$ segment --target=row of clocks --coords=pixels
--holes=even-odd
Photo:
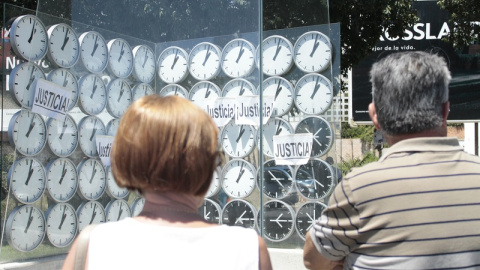
[[[75,238],[78,232],[83,230],[87,225],[121,220],[125,218],[138,215],[143,208],[144,198],[141,197],[134,200],[130,207],[126,201],[122,199],[113,200],[108,203],[105,208],[97,201],[88,201],[84,202],[76,209],[71,205],[67,203],[57,203],[49,207],[44,214],[42,210],[35,206],[30,204],[18,206],[12,210],[7,220],[6,227],[6,237],[9,244],[16,249],[23,252],[31,251],[38,247],[43,241],[46,235],[50,244],[56,247],[61,248],[69,246]]]
[[[153,80],[156,72],[165,83],[178,83],[184,80],[189,72],[196,80],[209,80],[218,75],[221,69],[229,77],[236,78],[248,76],[259,65],[260,51],[250,42],[241,38],[234,39],[227,43],[222,50],[215,44],[208,42],[202,42],[194,46],[188,54],[184,49],[176,46],[171,46],[162,51],[156,64],[153,50],[144,44],[132,48],[126,40],[121,38],[115,38],[108,41],[99,33],[95,31],[84,32],[78,36],[72,27],[63,23],[52,25],[47,30],[39,18],[33,15],[19,16],[13,23],[10,32],[12,47],[16,55],[27,61],[37,61],[46,56],[54,66],[65,68],[73,67],[78,61],[82,67],[92,73],[99,73],[106,69],[117,78],[128,78],[132,73],[136,80],[147,83]],[[287,38],[277,35],[270,36],[264,39],[262,48],[263,60],[263,72],[270,76],[280,76],[287,73],[294,64],[301,70],[308,73],[323,71],[330,66],[332,54],[332,46],[328,37],[319,31],[310,31],[300,36],[293,45]]]
[[[274,242],[280,242],[285,240],[291,236],[295,230],[302,239],[305,239],[307,233],[318,217],[320,217],[321,213],[326,207],[322,202],[307,202],[301,205],[296,211],[288,204],[279,200],[271,200],[263,204],[263,212],[261,216],[254,206],[246,200],[238,199],[231,200],[222,208],[216,201],[209,199],[205,199],[204,203],[199,209],[199,214],[206,220],[212,223],[223,224],[234,226],[240,226],[248,228],[258,229],[262,228],[265,238]]]

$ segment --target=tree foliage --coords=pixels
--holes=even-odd
[[[449,36],[447,39],[452,42],[457,49],[460,49],[472,43],[478,43],[480,31],[480,1],[476,0],[440,0],[436,3],[442,8],[450,12],[450,22],[454,27],[454,31],[451,31]]]

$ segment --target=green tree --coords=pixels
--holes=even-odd
[[[470,44],[478,42],[480,31],[480,1],[476,0],[438,0],[438,5],[442,8],[450,12],[450,23],[455,26],[453,31],[451,31],[447,39],[452,42],[457,49],[460,49]]]

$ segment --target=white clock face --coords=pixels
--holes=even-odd
[[[228,82],[224,87],[222,91],[222,96],[225,97],[249,96],[256,95],[256,90],[253,84],[248,81],[244,79],[233,79]]]
[[[20,110],[12,116],[9,125],[8,132],[10,144],[20,153],[26,156],[32,156],[36,155],[42,151],[47,141],[47,132],[46,125],[43,119],[40,115],[27,110]]]
[[[257,212],[254,206],[250,203],[244,200],[239,199],[235,199],[228,202],[224,207],[222,213],[222,223],[231,226],[239,226],[254,229],[256,225]]]
[[[25,62],[19,64],[13,69],[9,78],[9,88],[13,98],[16,103],[20,106],[27,108],[31,108],[33,104],[35,92],[34,83],[37,79],[45,79],[45,75],[41,68],[36,64],[32,62]]]
[[[196,45],[192,50],[189,55],[188,64],[190,73],[195,79],[200,80],[209,80],[217,76],[220,70],[220,62],[221,52],[219,48],[215,45],[211,43],[207,42],[203,42]]]
[[[252,152],[255,146],[255,131],[253,126],[247,125],[236,125],[234,120],[231,120],[227,125],[223,127],[221,134],[222,149],[230,156],[238,158],[247,156]]]
[[[105,210],[101,204],[97,201],[88,201],[81,204],[77,210],[78,223],[79,233],[86,227],[91,224],[97,224],[106,222]]]
[[[312,31],[304,34],[298,38],[295,44],[294,49],[295,63],[298,68],[304,72],[320,72],[326,69],[330,66],[332,53],[330,40],[327,36],[320,32],[316,31]]]
[[[221,96],[221,91],[219,87],[213,83],[212,83],[208,81],[203,81],[196,83],[191,89],[189,94],[189,98],[193,103],[202,108],[205,106],[205,100],[209,99],[213,99],[217,98]]]
[[[132,102],[132,91],[129,85],[125,80],[121,79],[115,79],[110,82],[107,87],[107,110],[111,116],[117,118],[121,118]]]
[[[306,114],[312,114],[314,115],[323,113],[329,109],[332,103],[333,99],[333,91],[331,83],[325,76],[315,73],[311,73],[306,75],[299,79],[296,86],[295,95],[295,103],[298,109]]]
[[[86,159],[79,164],[77,169],[78,179],[78,192],[81,197],[86,200],[97,200],[102,196],[105,191],[106,185],[106,172],[103,166],[99,160],[95,159]]]
[[[136,85],[135,85],[132,90],[132,92],[133,102],[145,96],[151,95],[155,93],[154,92],[153,87],[146,83],[141,83]]]
[[[101,113],[105,108],[107,103],[107,92],[105,84],[101,78],[97,75],[93,74],[88,74],[79,79],[79,107],[82,112],[89,115],[97,115]]]
[[[270,77],[264,80],[263,85],[263,95],[268,96],[274,96],[274,108],[272,116],[282,116],[288,113],[292,107],[294,103],[294,96],[293,92],[294,92],[292,84],[287,80],[281,77],[276,76]]]
[[[71,100],[68,107],[68,111],[69,111],[74,108],[77,103],[79,96],[78,85],[76,77],[69,71],[67,69],[61,68],[60,69],[56,69],[50,72],[48,76],[48,80],[56,84],[68,89],[72,92],[72,95]]]
[[[106,129],[103,123],[98,117],[94,116],[87,116],[82,119],[78,125],[79,143],[81,149],[84,154],[89,157],[94,157],[98,156],[96,144],[96,140],[95,135],[106,135]]]
[[[114,178],[110,166],[108,166],[107,168],[106,166],[107,178],[107,194],[111,197],[115,199],[122,199],[126,198],[129,194],[130,193],[128,189],[126,188],[119,187]]]
[[[134,64],[133,73],[132,73],[135,79],[144,83],[150,83],[154,79],[155,73],[155,57],[152,49],[145,45],[139,45],[134,47],[132,51],[134,59],[133,60]]]
[[[183,81],[187,77],[188,73],[188,65],[187,60],[188,56],[185,50],[179,47],[173,46],[165,49],[160,55],[158,61],[158,74],[162,81],[169,84],[179,83]]]
[[[125,218],[130,217],[131,217],[131,211],[129,206],[125,200],[119,199],[120,200],[115,200],[108,203],[105,210],[106,210],[106,218],[107,222],[119,221]]]
[[[263,144],[263,152],[265,156],[274,157],[274,151],[273,136],[280,135],[286,135],[293,134],[294,130],[292,126],[285,120],[281,118],[270,118],[265,125],[262,126],[263,132],[262,140]],[[256,144],[260,145],[259,132],[257,138],[258,143]]]
[[[108,52],[107,45],[103,37],[100,33],[93,31],[89,31],[91,32],[86,32],[80,35],[79,39],[81,47],[80,60],[83,65],[89,72],[94,73],[99,73],[103,71],[106,67],[108,63]]]
[[[225,45],[222,54],[222,69],[227,76],[234,78],[244,77],[249,75],[253,71],[255,67],[255,48],[251,43],[244,39],[234,39]]]
[[[182,97],[188,99],[189,95],[188,96],[188,92],[184,87],[177,84],[171,84],[167,85],[160,90],[159,95],[164,97],[167,96],[174,95]]]
[[[250,195],[253,191],[255,187],[256,182],[256,178],[255,167],[250,163],[242,159],[233,159],[226,164],[223,169],[222,174],[223,179],[222,183],[222,187],[224,191],[229,197],[238,198],[244,198]]]
[[[72,154],[75,150],[77,146],[78,142],[78,131],[77,126],[74,120],[71,116],[67,114],[64,120],[60,121],[54,118],[49,118],[47,121],[48,134],[47,136],[49,149],[57,156],[62,157],[66,157]]]
[[[12,48],[15,54],[23,60],[32,61],[37,61],[42,59],[47,52],[48,47],[47,44],[48,36],[45,27],[39,18],[33,15],[23,15],[15,19],[10,30],[10,39],[12,44]]]
[[[330,124],[324,119],[320,117],[316,116],[310,116],[301,120],[297,125],[295,129],[295,134],[304,133],[313,133],[313,143],[311,151],[311,157],[319,157],[325,155],[329,151],[333,144],[334,136],[332,128]]]
[[[287,39],[281,36],[276,35],[265,38],[263,42],[263,73],[270,76],[280,76],[286,74],[290,70],[293,65],[293,46],[291,42]],[[257,48],[257,59],[261,58],[260,57],[260,52]]]
[[[69,25],[62,23],[51,26],[47,31],[49,39],[48,46],[49,50],[47,55],[51,63],[55,66],[65,68],[69,68],[75,65],[79,58],[80,54],[80,46],[79,41],[75,32]]]
[[[46,213],[47,237],[52,245],[56,247],[61,248],[65,247],[71,244],[75,238],[77,231],[77,226],[78,226],[76,213],[74,208],[70,204],[64,203],[58,203],[48,209]]]
[[[143,197],[139,197],[141,198],[136,198],[132,204],[131,208],[132,210],[132,216],[138,216],[141,212],[143,209],[145,202],[145,198]]]
[[[78,184],[77,175],[77,171],[74,163],[70,159],[66,158],[59,158],[49,162],[46,167],[47,181],[47,186],[46,188],[51,198],[57,202],[67,202],[74,196],[77,189]]]
[[[132,51],[130,46],[126,40],[119,38],[110,40],[107,44],[108,52],[108,68],[111,73],[115,76],[119,78],[126,78],[132,73],[133,69],[133,56]]]
[[[112,119],[107,123],[106,130],[108,136],[115,136],[117,132],[120,123],[120,119]]]
[[[6,235],[8,243],[14,248],[23,252],[28,252],[37,248],[42,242],[44,238],[46,229],[45,226],[45,218],[42,211],[35,206],[31,205],[22,205],[14,208],[7,219],[6,228]]]
[[[211,197],[215,195],[219,192],[221,185],[221,180],[220,182],[221,177],[220,176],[221,173],[218,167],[214,172],[212,179],[212,181],[206,194],[205,193],[205,197]]]
[[[40,199],[44,192],[46,185],[45,169],[41,163],[37,159],[30,157],[26,157],[16,160],[9,170],[7,177],[8,186],[14,196],[20,203],[29,204],[33,203]]]
[[[264,236],[268,239],[273,242],[280,242],[290,237],[294,231],[295,225],[295,212],[291,206],[279,200],[272,200],[265,203],[263,207],[264,214],[263,215],[263,228]],[[262,224],[259,221],[258,224]]]

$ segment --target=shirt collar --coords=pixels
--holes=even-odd
[[[408,152],[420,152],[427,151],[431,152],[450,151],[463,151],[463,148],[461,147],[457,138],[447,137],[422,137],[420,138],[406,139],[396,143],[392,146],[385,150],[382,156],[379,160],[380,162],[384,160],[390,156],[397,153]]]

